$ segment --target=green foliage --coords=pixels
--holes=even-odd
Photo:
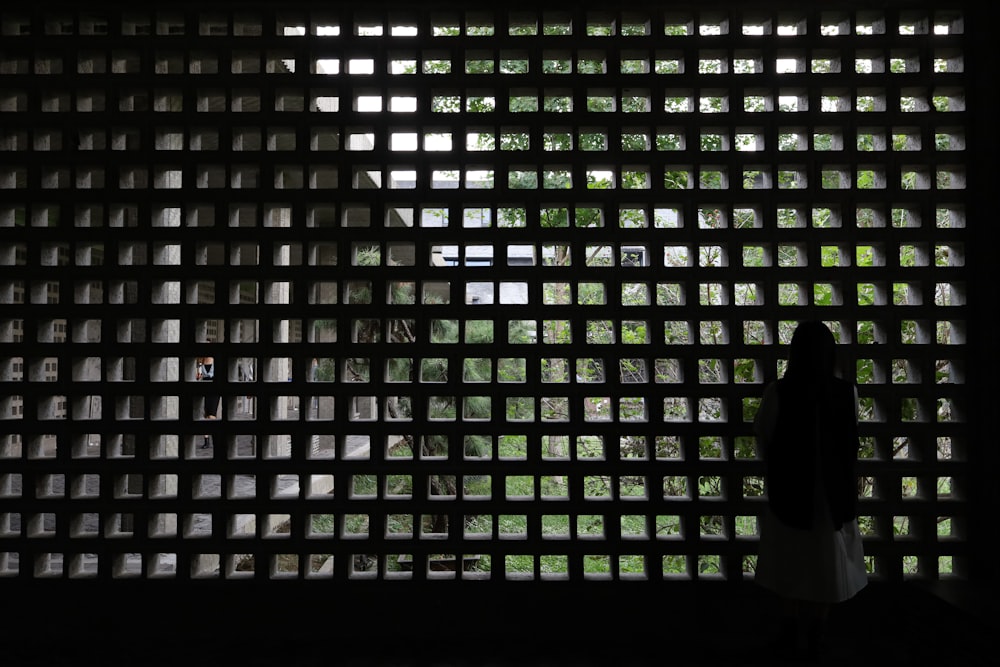
[[[403,396],[393,402],[394,418],[413,419],[415,410],[426,410],[426,419],[459,420],[491,419],[496,409],[508,422],[568,419],[569,404],[555,396],[535,402],[533,396],[462,396],[443,394],[415,401]],[[418,370],[409,357],[388,359],[385,372],[388,379],[409,383],[416,369],[423,384],[446,384],[457,371],[465,383],[527,383],[530,374],[524,357],[471,356],[461,358],[461,368],[452,368],[448,357],[422,358]],[[603,382],[616,367],[622,381],[643,384],[651,372],[658,383],[681,383],[681,365],[670,359],[646,359],[638,355],[608,362],[600,357],[574,360],[557,356],[541,359],[537,377],[548,383]],[[615,478],[594,474],[582,480],[586,497],[725,497],[721,475],[662,476],[661,488],[649,489],[647,477],[622,475]],[[650,341],[647,321],[589,319],[584,333],[589,344],[690,345],[694,334],[687,320],[665,321],[663,341]],[[703,357],[697,364],[698,385],[729,382],[760,384],[764,372],[751,356],[737,359]],[[511,320],[504,343],[561,345],[573,342],[570,319]],[[434,319],[428,335],[432,343],[494,344],[493,320]],[[552,205],[540,209],[539,225],[545,229],[603,228],[604,207]],[[685,296],[681,283],[658,282],[655,286],[623,283],[620,303],[632,305],[684,306]],[[603,280],[575,282],[546,282],[546,303],[608,304],[609,296]],[[731,440],[705,434],[695,441],[699,460],[758,459],[756,440],[745,435]],[[579,516],[545,515],[541,529],[549,537],[604,536],[607,526],[604,515]],[[545,152],[608,151],[608,135],[603,131],[582,132],[547,131],[541,139]],[[725,189],[725,173],[707,167],[695,171],[667,164],[662,184],[665,189]],[[569,497],[565,477],[507,476],[504,493],[518,497]],[[636,167],[619,172],[589,171],[584,185],[591,190],[643,190],[651,188],[649,172]],[[840,212],[831,208],[778,208],[778,228],[836,229]],[[819,246],[821,267],[874,267],[886,264],[873,245],[846,250],[833,244]],[[571,170],[552,167],[540,172],[514,170],[507,174],[509,188],[560,190],[573,188]],[[686,137],[679,133],[634,131],[621,134],[621,151],[684,151]],[[644,437],[624,434],[616,444],[622,457],[682,458],[680,439],[659,436],[650,454]],[[697,210],[701,229],[751,229],[761,224],[752,208],[724,211],[709,207]],[[508,110],[513,113],[568,113],[574,110],[571,95],[511,96]],[[861,308],[877,304],[876,284],[859,283],[856,295],[840,295],[833,283],[812,282],[811,304],[823,307],[851,297]],[[439,113],[484,113],[496,111],[496,99],[489,95],[436,95],[431,108]],[[723,419],[721,402],[706,399],[691,405],[681,398],[667,398],[662,406],[667,420],[691,421],[690,409],[699,411],[695,418],[707,422]],[[487,131],[470,138],[470,150],[532,151],[529,132],[510,130],[495,136]],[[600,59],[549,57],[542,62],[542,74],[602,74],[609,64]],[[882,369],[869,357],[854,362],[854,375],[860,385],[883,382],[888,371],[894,385],[906,386],[909,371],[900,365]],[[780,133],[778,151],[798,151],[811,141],[813,151],[841,150],[835,133]],[[646,98],[590,95],[585,102],[588,112],[648,112]],[[701,245],[693,261],[683,252],[663,257],[668,266],[725,267],[728,261],[719,246]],[[682,555],[664,555],[664,572],[719,572],[719,557],[705,556],[692,563]],[[498,457],[527,459],[529,442],[523,435],[496,435]],[[932,332],[922,332],[916,321],[905,321],[897,334],[905,345],[923,336],[949,340],[948,323],[937,323]],[[647,407],[641,397],[616,397],[615,414],[622,422],[644,419]],[[613,247],[595,244],[586,251],[585,266],[615,268],[621,261]],[[540,262],[547,266],[570,267],[572,256],[568,242],[545,245]],[[461,440],[465,457],[492,456],[493,436],[468,434]],[[415,445],[421,457],[447,456],[448,435],[425,435]],[[573,442],[578,459],[606,457],[605,440],[593,435]],[[699,326],[697,343],[726,346],[724,322],[704,321]],[[777,266],[804,266],[805,249],[793,242],[775,247]],[[352,357],[344,360],[344,380],[370,382],[370,359]],[[497,209],[497,228],[525,228],[528,220],[525,207]],[[384,261],[379,243],[355,246],[353,264],[379,267]],[[392,320],[385,335],[393,342],[413,342],[418,337],[410,319]],[[899,248],[899,266],[925,266],[929,249],[906,243]],[[723,283],[705,283],[699,291],[699,305],[720,305],[730,296]],[[638,230],[650,225],[641,207],[617,211],[619,227]],[[860,346],[884,342],[873,321],[861,319],[853,335]],[[497,528],[502,535],[527,535],[527,521],[524,515],[503,515]],[[479,498],[493,495],[490,476],[465,478],[462,492]],[[700,516],[698,530],[702,537],[723,536],[727,528],[721,515]],[[416,304],[416,284],[411,281],[390,284],[392,303]],[[373,303],[370,284],[354,280],[343,297],[346,303]],[[898,402],[904,422],[925,420],[919,399],[903,396]],[[765,246],[744,246],[739,260],[744,267],[765,267]],[[645,515],[621,516],[622,535],[643,536],[647,530]],[[657,516],[654,529],[658,537],[681,535],[678,516]],[[729,150],[723,134],[707,133],[699,136],[697,148],[704,152]],[[378,341],[378,319],[361,320],[353,334],[357,341]],[[863,132],[857,134],[857,151],[886,150],[886,138]],[[780,286],[779,302],[799,306],[807,301],[802,288],[791,284]],[[506,556],[504,566],[514,572],[535,572],[535,556]],[[858,190],[883,188],[875,171],[862,170],[853,175]],[[621,573],[646,571],[644,557],[623,555],[615,563]],[[787,169],[776,174],[776,188],[802,188],[801,173]],[[493,59],[466,60],[463,70],[470,75],[494,73]],[[317,365],[316,380],[337,381],[336,361],[322,358]],[[538,557],[541,572],[566,572],[565,556]],[[855,211],[859,228],[886,224],[871,207]],[[587,572],[606,572],[613,566],[606,555],[584,556]],[[761,476],[746,476],[741,491],[747,498],[764,495]],[[527,58],[501,58],[501,73],[527,73]],[[891,151],[913,150],[914,137],[900,131],[889,138]],[[910,285],[900,282],[891,284],[892,304],[910,304]],[[435,493],[454,493],[457,482],[452,476],[436,475],[431,483]],[[754,535],[757,529],[755,517],[736,517],[732,528],[740,535]],[[934,266],[950,266],[952,249],[941,244],[929,252]],[[893,207],[889,222],[900,229],[913,225],[911,211]],[[465,518],[465,530],[492,534],[488,516]],[[668,96],[661,112],[689,112],[689,98]],[[743,283],[731,292],[743,303],[756,303],[756,285]],[[820,186],[831,190],[845,187],[841,172],[823,171]],[[746,189],[759,187],[763,175],[751,166],[738,175]],[[763,345],[764,327],[747,323],[744,344]],[[651,70],[660,74],[680,72],[678,60],[654,59]],[[376,493],[375,476],[355,476],[355,493]],[[759,396],[742,401],[740,419],[750,423],[759,405]],[[895,516],[892,531],[901,538],[910,535],[909,519]],[[332,515],[316,515],[313,531],[332,532]],[[424,72],[450,71],[450,61],[424,61]],[[625,71],[643,72],[650,63],[638,59],[621,61]],[[916,172],[904,172],[900,188],[921,188]],[[764,111],[766,99],[748,96],[744,111]],[[412,493],[412,480],[392,480],[393,493]],[[751,134],[734,139],[736,150],[752,149],[756,141]],[[951,403],[939,400],[933,419],[949,419]],[[611,407],[596,399],[588,408],[594,416],[610,414]],[[952,492],[951,479],[941,478],[933,492],[946,497]],[[904,497],[917,494],[917,479],[908,477],[901,486]],[[874,419],[875,402],[861,401],[861,420]],[[545,34],[569,34],[570,26],[546,22]],[[875,440],[863,438],[861,458],[875,457]],[[367,531],[364,517],[347,517],[351,532]],[[721,111],[720,98],[701,99],[704,112]],[[947,381],[951,369],[941,361],[935,370],[937,381]],[[939,134],[934,138],[938,150],[951,150],[949,135]],[[857,99],[858,110],[874,110],[875,99],[864,96]],[[587,35],[612,34],[610,26],[588,25]],[[947,110],[951,101],[941,95],[930,101],[935,109]],[[512,34],[537,34],[534,25],[511,27]],[[566,456],[569,445],[552,444],[547,453]],[[703,59],[698,67],[705,73],[717,71],[717,63]],[[832,63],[815,60],[813,71],[829,71]],[[940,286],[934,299],[944,303],[952,296]],[[872,479],[861,480],[860,493],[871,494]],[[458,26],[440,28],[440,35],[462,34]],[[862,532],[875,530],[868,517],[861,517]],[[441,526],[441,516],[425,518],[429,525]],[[781,330],[777,338],[786,344],[791,330]],[[467,31],[492,31],[492,26],[467,27]],[[951,525],[942,523],[938,530],[950,535]],[[406,530],[403,520],[390,530]],[[488,556],[477,566],[489,569]],[[492,173],[483,181],[492,188]]]

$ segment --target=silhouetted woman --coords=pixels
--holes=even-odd
[[[767,510],[761,519],[759,550],[755,581],[781,598],[784,612],[782,627],[774,648],[791,652],[819,653],[830,605],[849,600],[867,584],[863,549],[856,518],[858,492],[856,466],[859,444],[857,421],[857,393],[855,385],[839,377],[836,371],[836,344],[832,333],[823,322],[811,321],[800,323],[792,337],[787,367],[782,378],[766,386],[754,424],[766,467]]]

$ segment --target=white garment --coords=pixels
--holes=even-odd
[[[856,519],[844,524],[840,530],[833,530],[832,524],[814,526],[810,531],[794,528],[781,523],[768,509],[761,520],[759,550],[755,579],[758,584],[784,597],[819,602],[835,603],[850,599],[866,586],[867,578],[861,538]]]
[[[834,530],[824,491],[818,464],[814,471],[814,526],[810,529],[800,529],[783,524],[767,507],[760,521],[760,538],[755,580],[758,584],[784,597],[817,602],[836,603],[850,599],[866,586],[867,579],[862,540],[856,519],[846,523],[838,530]],[[777,411],[777,392],[769,387],[762,402],[757,423],[759,438],[772,434]]]

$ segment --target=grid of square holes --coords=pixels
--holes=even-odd
[[[439,2],[408,12],[374,3],[324,12],[289,1],[267,11],[215,11],[208,2],[177,10],[0,11],[0,575],[11,577],[234,579],[635,579],[752,577],[764,482],[750,423],[764,382],[780,374],[790,333],[799,319],[821,317],[835,330],[862,398],[861,523],[872,577],[962,575],[966,425],[960,417],[964,343],[965,134],[962,17],[955,9],[819,11],[792,2],[780,12],[643,7],[615,13],[595,9],[470,12]],[[212,384],[199,380],[207,357],[215,361]]]

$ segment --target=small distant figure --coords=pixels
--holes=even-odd
[[[867,583],[862,542],[857,521],[858,489],[856,471],[859,442],[856,386],[837,375],[836,342],[829,328],[820,321],[805,321],[796,328],[791,341],[788,363],[782,378],[766,386],[754,425],[762,449],[768,504],[761,521],[756,583],[778,595],[782,603],[781,626],[771,648],[782,654],[815,658],[824,651],[826,626],[831,606],[854,597]]]
[[[317,358],[313,358],[310,363],[310,382],[319,382],[319,363]],[[311,402],[312,406],[313,416],[318,418],[319,412],[319,397],[314,395]]]
[[[214,379],[214,359],[211,355],[199,359],[197,363],[196,374],[197,381],[210,382]],[[221,395],[214,393],[204,395],[203,416],[204,419],[217,419],[219,415],[219,411],[221,402]],[[211,446],[212,440],[210,434],[204,434],[201,449],[206,449]]]

